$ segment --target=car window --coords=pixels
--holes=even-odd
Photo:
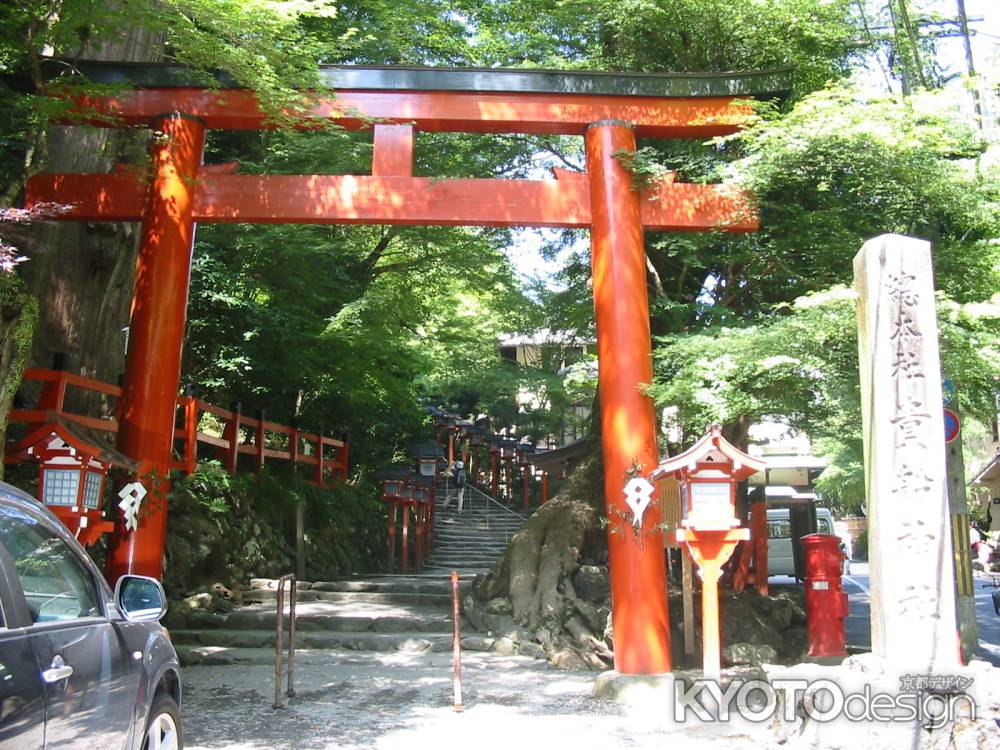
[[[12,558],[34,623],[64,621],[100,615],[101,611],[95,585],[90,573],[69,545],[65,541],[29,515],[14,508],[0,507],[0,539]]]
[[[791,538],[791,524],[790,520],[784,519],[770,519],[767,521],[768,527],[768,537],[772,539],[784,539]]]
[[[818,525],[818,529],[820,533],[833,534],[833,530],[832,525],[829,519],[821,516],[817,518]]]

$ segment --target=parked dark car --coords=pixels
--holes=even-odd
[[[179,707],[181,695],[178,658],[159,619],[165,612],[166,599],[158,580],[136,576],[124,576],[113,593],[87,554],[55,516],[32,497],[10,485],[0,482],[0,750],[40,750],[44,748],[87,748],[93,750],[181,750],[183,743]]]

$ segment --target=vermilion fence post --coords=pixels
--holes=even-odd
[[[266,413],[262,408],[257,415],[258,422],[255,434],[255,471],[258,475],[263,468],[265,461],[265,423]]]
[[[322,427],[318,430],[316,444],[316,455],[317,461],[314,478],[315,484],[321,488],[324,484],[324,455],[325,451],[324,440],[324,435]]]
[[[235,475],[237,471],[239,448],[241,437],[241,433],[240,429],[242,418],[240,402],[234,402],[231,406],[231,414],[223,432],[223,437],[228,443],[226,450],[224,468],[229,473]]]
[[[185,436],[184,455],[185,472],[192,475],[197,469],[197,439],[198,417],[198,401],[194,396],[188,395],[184,405],[184,430]]]

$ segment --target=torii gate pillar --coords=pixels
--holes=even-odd
[[[631,525],[622,522],[627,506],[623,489],[631,476],[647,476],[658,464],[653,401],[639,389],[652,381],[652,369],[646,269],[639,195],[632,187],[630,175],[615,154],[636,151],[636,138],[631,124],[618,120],[603,120],[590,125],[585,135],[592,213],[591,231],[593,282],[598,345],[600,401],[605,485],[605,504],[610,522],[608,529],[609,563],[611,582],[615,670],[625,674],[655,674],[671,672],[670,644],[664,560],[658,501],[650,502],[638,535],[631,533]]]
[[[149,186],[143,211],[139,256],[137,262],[118,435],[118,449],[141,462],[138,473],[149,493],[141,503],[139,527],[130,531],[125,527],[122,515],[117,516],[116,527],[109,546],[106,573],[111,582],[128,573],[162,578],[162,556],[166,540],[168,476],[170,469],[174,435],[176,396],[178,391],[194,237],[193,194],[205,143],[205,124],[196,118],[175,113],[159,117],[153,124],[154,136],[151,152],[153,179]]]

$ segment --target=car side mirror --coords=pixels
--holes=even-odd
[[[133,622],[151,622],[158,621],[167,612],[167,600],[163,587],[159,581],[150,577],[131,575],[124,575],[118,581],[115,588],[114,598],[118,607],[128,621]]]

